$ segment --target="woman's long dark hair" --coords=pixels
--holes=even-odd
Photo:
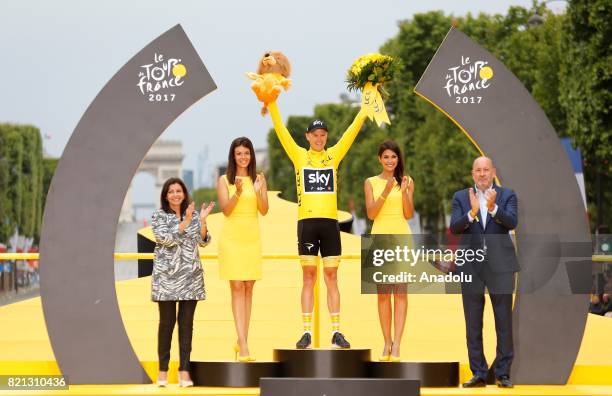
[[[256,162],[255,153],[252,142],[246,137],[240,137],[233,140],[230,147],[228,157],[228,164],[226,174],[229,184],[235,184],[235,179],[236,175],[237,167],[235,159],[235,149],[238,147],[244,147],[249,149],[251,158],[247,170],[248,176],[251,178],[252,182],[255,182],[256,176]]]
[[[181,203],[180,208],[180,217],[182,221],[186,210],[189,205],[191,201],[189,193],[186,186],[184,182],[179,178],[174,177],[166,180],[162,188],[160,200],[162,209],[168,213],[175,213],[170,207],[167,196],[169,189],[172,184],[179,184],[183,191],[184,195],[184,199]]]
[[[379,159],[381,157],[385,150],[391,150],[396,154],[398,158],[398,162],[396,167],[394,170],[394,177],[400,187],[404,173],[404,161],[402,153],[400,148],[397,143],[391,140],[387,140],[379,146],[378,155]]]

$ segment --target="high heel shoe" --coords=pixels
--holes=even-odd
[[[166,373],[166,379],[159,379],[159,375],[157,380],[156,382],[156,385],[159,387],[166,387],[168,385],[167,372]]]
[[[249,355],[245,356],[241,356],[239,355],[240,349],[238,343],[235,343],[233,349],[235,353],[235,361],[242,362],[252,362],[257,360]]]
[[[379,356],[378,361],[382,362],[386,362],[390,360],[390,356],[391,346],[388,346],[390,347],[386,350],[387,354],[381,355]]]
[[[233,349],[235,356],[235,361],[238,361],[238,358],[240,349],[238,343],[235,343],[233,347]]]
[[[399,355],[393,355],[391,352],[390,357],[390,361],[393,362],[400,362],[401,360],[401,356]]]
[[[178,383],[179,387],[193,387],[194,385],[192,380],[190,379],[185,379],[181,378],[181,374],[179,371],[178,379]]]

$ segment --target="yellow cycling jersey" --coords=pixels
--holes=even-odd
[[[297,145],[282,121],[276,102],[272,102],[268,106],[276,133],[282,146],[294,165],[295,170],[299,220],[310,218],[326,218],[337,219],[337,169],[341,161],[348,151],[360,130],[366,118],[365,112],[361,109],[355,119],[335,145],[325,150],[318,152],[311,149],[307,150]]]

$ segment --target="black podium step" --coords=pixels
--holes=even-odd
[[[195,362],[191,361],[191,376],[195,386],[224,387],[259,387],[259,380],[263,377],[279,377],[283,376],[281,364],[277,362],[250,362],[246,363],[236,362]]]
[[[308,349],[304,350],[290,349],[275,349],[273,355],[274,359],[282,364],[283,376],[288,377],[317,378],[350,378],[367,377],[367,367],[366,363],[371,359],[371,349]]]
[[[329,379],[340,378],[346,378],[416,380],[420,381],[421,387],[455,387],[459,385],[459,362],[372,362],[370,349],[311,349],[307,350],[287,349],[275,349],[273,353],[274,362],[251,362],[247,363],[233,362],[191,362],[191,374],[195,386],[224,387],[260,387],[260,378],[325,378]]]
[[[459,362],[369,362],[367,365],[367,376],[371,378],[397,378],[415,380],[420,380],[421,387],[455,387],[459,385]]]

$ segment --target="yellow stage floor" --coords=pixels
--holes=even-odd
[[[176,385],[171,385],[166,388],[159,388],[154,385],[72,385],[69,390],[61,391],[0,391],[0,395],[28,395],[32,394],[43,395],[65,395],[76,396],[97,395],[120,396],[147,395],[196,395],[211,396],[215,395],[224,396],[258,396],[260,393],[258,388],[205,388],[201,387],[187,388],[180,388]],[[501,389],[491,385],[484,388],[471,389],[453,388],[421,388],[421,396],[524,396],[607,396],[612,395],[612,386],[573,385],[559,386],[540,386],[530,385],[516,386],[512,389]]]
[[[301,288],[301,269],[296,259],[263,260],[263,278],[255,287],[250,338],[251,354],[259,360],[271,360],[273,348],[292,348],[301,333],[300,292]],[[461,365],[460,380],[465,381],[471,376],[467,364],[467,355],[461,297],[457,295],[415,295],[409,295],[408,317],[402,347],[402,359],[408,361],[459,361]],[[422,395],[487,394],[537,395],[595,395],[612,394],[612,319],[589,314],[581,349],[567,387],[522,386],[502,392],[495,387],[473,391],[457,389],[423,389]],[[23,374],[60,374],[47,335],[39,297],[0,307],[0,375]],[[229,285],[219,279],[217,260],[203,260],[208,300],[198,303],[195,319],[192,360],[231,360],[233,356],[232,346],[236,337],[231,313]],[[156,337],[158,318],[157,305],[150,301],[150,277],[116,282],[117,295],[124,323],[133,348],[151,377],[155,379],[157,370]],[[378,355],[382,345],[375,295],[361,295],[360,290],[360,263],[356,258],[342,261],[339,272],[339,279],[342,302],[341,329],[355,348],[372,348],[374,357]],[[296,240],[295,233],[296,205],[278,198],[275,193],[270,193],[270,212],[261,222],[264,254],[285,255],[295,254]],[[131,395],[145,393],[168,394],[178,390],[172,387],[168,390],[139,385],[122,386],[72,386],[68,394],[83,395],[88,394]],[[492,362],[495,352],[494,320],[490,306],[487,302],[484,339],[487,359]],[[321,348],[330,346],[331,326],[325,303],[325,286],[320,288],[321,313],[320,324]],[[201,253],[215,254],[223,214],[215,214],[208,221],[213,240]],[[239,390],[198,389],[180,389],[180,393],[237,395],[258,394],[258,389]],[[343,253],[354,257],[360,254],[360,237],[342,233]],[[176,365],[178,350],[175,332],[172,356],[170,380],[176,382]],[[12,395],[20,393],[14,391],[5,391]],[[65,292],[71,292],[68,284]]]

